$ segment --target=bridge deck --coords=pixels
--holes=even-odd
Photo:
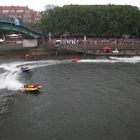
[[[32,38],[37,38],[43,36],[43,34],[39,31],[32,28],[28,25],[23,22],[22,20],[11,17],[8,17],[0,15],[0,29],[11,30],[20,32],[28,35],[34,37]]]

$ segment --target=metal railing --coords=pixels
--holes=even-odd
[[[10,17],[5,17],[7,16],[0,15],[0,22],[5,22],[14,24],[14,18]]]
[[[0,15],[0,22],[3,22],[13,24],[17,26],[21,26],[28,29],[29,30],[38,34],[42,35],[42,33],[32,28],[21,20],[22,19],[12,18],[14,17],[9,17],[2,15]]]

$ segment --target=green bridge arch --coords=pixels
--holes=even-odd
[[[23,22],[21,20],[10,17],[0,16],[0,31],[1,29],[4,30],[10,30],[22,33],[27,35],[33,38],[38,38],[43,36],[44,35],[40,32],[31,28],[28,26]]]

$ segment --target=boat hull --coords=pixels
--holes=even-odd
[[[112,60],[118,60],[118,57],[112,56],[110,56],[109,59]]]
[[[22,67],[21,66],[21,71],[24,72],[29,72],[31,70],[29,68],[25,67],[26,68]]]
[[[22,90],[28,92],[32,92],[39,91],[39,90],[42,86],[38,84],[33,84],[31,85],[24,85],[24,88],[23,86]]]
[[[76,62],[80,61],[80,58],[71,58],[71,62]]]

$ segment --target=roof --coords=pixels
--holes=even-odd
[[[0,10],[25,10],[29,9],[28,6],[0,6]]]

